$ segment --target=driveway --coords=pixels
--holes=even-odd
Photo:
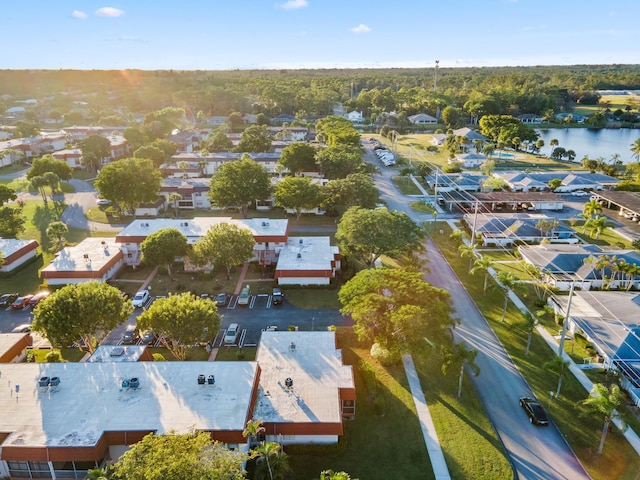
[[[456,341],[462,340],[478,351],[476,362],[481,369],[481,375],[471,379],[488,416],[495,427],[519,479],[590,479],[561,434],[553,424],[546,428],[535,427],[529,423],[528,418],[517,402],[519,397],[534,394],[451,268],[432,241],[428,239],[426,256],[430,272],[425,274],[425,279],[434,285],[448,291],[453,299],[456,313],[462,322],[455,332]],[[418,223],[431,219],[431,215],[418,213],[412,210],[391,179],[397,172],[382,167],[381,173],[374,176],[382,198],[391,209],[405,212]],[[367,147],[367,160],[379,165],[376,157]]]

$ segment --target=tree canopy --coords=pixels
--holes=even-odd
[[[316,155],[316,159],[325,178],[332,180],[340,178],[344,178],[350,174],[362,172],[365,170],[365,163],[363,162],[361,149],[343,145],[339,145],[334,147],[329,147],[319,150]]]
[[[330,147],[343,146],[350,146],[354,148],[360,148],[360,133],[354,128],[352,123],[344,117],[334,116],[327,116],[317,121],[316,126],[316,134],[318,139],[326,144]]]
[[[48,172],[53,172],[58,176],[60,180],[68,180],[72,178],[72,170],[68,163],[63,160],[56,159],[50,155],[45,155],[40,158],[33,159],[31,166],[26,175],[28,180],[30,180],[36,176],[42,176]]]
[[[220,207],[236,206],[241,208],[245,217],[249,204],[258,200],[266,200],[269,196],[271,187],[269,175],[265,167],[252,160],[248,155],[244,155],[240,160],[226,163],[219,167],[211,181],[209,195],[213,203]]]
[[[142,330],[152,329],[155,333],[159,335],[164,346],[179,360],[184,360],[192,346],[198,342],[211,340],[220,327],[221,318],[213,301],[197,297],[188,292],[186,293],[170,295],[166,298],[157,298],[137,319],[137,325]]]
[[[203,263],[207,261],[215,265],[225,267],[228,279],[230,278],[232,267],[238,266],[251,259],[254,254],[254,250],[255,240],[251,231],[247,229],[231,223],[220,223],[210,228],[206,233],[194,246],[194,253],[197,259]]]
[[[317,167],[315,158],[316,148],[304,142],[295,142],[285,147],[282,151],[278,164],[285,168],[294,175],[304,171],[308,172],[313,171],[317,171]]]
[[[166,228],[153,233],[146,238],[141,244],[142,259],[147,264],[153,266],[162,265],[166,267],[169,276],[171,277],[171,266],[177,257],[183,257],[187,252],[188,245],[186,237],[178,230],[174,228]]]
[[[166,162],[166,157],[164,151],[159,148],[152,145],[146,145],[140,147],[134,151],[134,158],[143,159],[148,159],[152,161],[154,166],[158,167]]]
[[[229,151],[234,147],[232,142],[222,130],[217,130],[211,134],[206,143],[207,147],[210,151],[217,152]]]
[[[345,255],[354,257],[364,262],[368,267],[372,266],[381,255],[395,256],[421,250],[424,231],[404,213],[390,210],[383,208],[372,210],[357,207],[353,207],[346,211],[338,225],[336,237],[340,243]]]
[[[303,209],[310,210],[316,208],[320,203],[321,187],[315,183],[313,183],[311,178],[307,177],[287,177],[275,185],[274,190],[274,197],[276,205],[288,209],[294,209],[299,220]]]
[[[0,206],[0,237],[5,238],[15,238],[26,229],[25,225],[26,219],[24,215],[22,207],[20,205],[16,207],[7,205]]]
[[[501,142],[507,145],[512,145],[515,138],[519,139],[520,143],[523,141],[535,142],[538,138],[538,134],[533,129],[516,118],[509,115],[486,115],[480,119],[479,126],[480,124],[482,134],[497,142]]]
[[[99,135],[92,135],[79,142],[79,146],[82,152],[82,162],[89,171],[94,172],[99,168],[103,159],[111,156],[111,145],[108,139]]]
[[[237,152],[269,152],[271,149],[271,137],[265,125],[252,125],[243,132],[239,143],[235,150]]]
[[[447,341],[449,328],[456,324],[452,318],[453,308],[449,293],[433,286],[422,279],[423,273],[415,269],[407,268],[398,269],[377,268],[360,271],[339,290],[339,299],[343,306],[341,312],[345,315],[351,315],[355,323],[354,329],[360,340],[366,340],[377,343],[391,351],[404,350],[412,345],[423,345],[425,341],[439,343]]]
[[[149,434],[130,448],[114,466],[116,477],[131,480],[168,480],[172,479],[189,480],[245,480],[242,464],[248,459],[247,455],[237,450],[228,449],[227,445],[217,442],[212,442],[209,433],[205,432],[183,434],[171,433],[164,435]]]
[[[359,206],[363,208],[372,209],[376,206],[379,201],[379,193],[370,175],[363,173],[352,173],[343,178],[335,179],[328,182],[323,188],[323,203],[327,208],[345,210],[354,206]]]
[[[0,206],[1,208],[4,204],[17,199],[17,196],[14,190],[7,186],[3,184],[0,184]]]
[[[98,175],[95,184],[100,196],[117,204],[124,205],[128,212],[134,214],[137,207],[143,203],[155,202],[162,183],[162,176],[149,159],[140,159],[131,158],[116,161],[105,166]]]
[[[87,349],[92,352],[106,335],[118,325],[126,321],[133,308],[131,302],[123,298],[119,289],[105,283],[91,282],[66,285],[41,301],[34,311],[33,330],[42,332],[54,346],[65,347],[81,339]]]

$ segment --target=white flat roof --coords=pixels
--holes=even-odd
[[[321,423],[337,423],[342,421],[340,405],[339,388],[355,388],[351,366],[342,365],[341,351],[335,348],[335,332],[303,332],[267,331],[262,333],[256,359],[260,365],[261,371],[259,387],[253,418],[267,422],[288,423],[298,422]],[[285,382],[288,377],[293,381],[292,388],[287,388]]]
[[[117,236],[124,237],[128,236],[133,237],[147,236],[160,230],[167,228],[174,228],[179,230],[186,236],[190,243],[195,243],[196,240],[204,236],[212,226],[223,223],[231,223],[249,229],[255,237],[262,236],[286,236],[288,223],[288,219],[270,219],[266,218],[244,219],[234,219],[230,217],[196,217],[192,219],[173,219],[169,218],[147,219],[136,220],[123,229]]]
[[[335,254],[339,252],[339,247],[330,245],[330,237],[314,236],[307,237],[289,237],[286,244],[280,252],[277,265],[275,270],[331,270]]]
[[[99,271],[103,267],[112,260],[114,255],[120,251],[120,244],[115,242],[115,238],[88,237],[75,246],[63,248],[55,257],[50,264],[43,268],[42,271],[53,272]]]
[[[257,370],[257,362],[138,362],[116,363],[33,363],[5,364],[0,366],[4,388],[0,389],[0,432],[12,432],[2,444],[6,446],[60,446],[69,447],[94,445],[105,431],[135,431],[154,430],[161,434],[171,431],[188,432],[194,429],[217,431],[242,431],[247,417]],[[44,376],[61,378],[59,387],[39,387],[38,380]],[[122,389],[122,379],[137,377],[141,383],[138,389]],[[197,384],[198,374],[215,375],[215,385]]]
[[[86,361],[94,363],[107,362],[133,362],[138,361],[147,347],[142,345],[100,345]]]
[[[8,239],[0,238],[0,252],[2,253],[2,257],[6,258],[28,245],[35,242],[34,240],[28,240]]]

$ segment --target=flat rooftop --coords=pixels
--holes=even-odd
[[[6,258],[15,253],[19,251],[23,248],[33,243],[37,248],[37,243],[33,240],[28,240],[8,239],[0,238],[0,250],[2,258]]]
[[[288,220],[284,219],[257,218],[253,219],[234,219],[230,217],[196,217],[192,219],[178,219],[164,218],[135,220],[122,230],[117,236],[119,241],[126,242],[126,237],[145,237],[160,230],[167,228],[175,228],[184,234],[190,243],[195,243],[199,238],[203,237],[212,226],[224,223],[231,223],[249,229],[255,237],[287,236]]]
[[[341,351],[335,348],[335,332],[307,332],[267,331],[262,334],[256,357],[261,369],[260,382],[253,417],[271,423],[291,423],[295,422],[310,423],[342,423],[339,392],[339,388],[355,388],[352,367],[342,365]],[[293,381],[290,389],[286,385],[287,377]]]
[[[339,252],[339,247],[330,245],[330,237],[289,237],[286,244],[280,252],[277,265],[276,270],[326,270],[331,271],[333,267],[332,263]]]
[[[116,363],[25,363],[0,365],[3,387],[0,391],[0,432],[11,432],[3,442],[3,446],[40,447],[55,447],[94,446],[105,431],[137,431],[154,430],[162,434],[170,431],[189,432],[196,426],[200,430],[223,431],[243,431],[252,397],[258,368],[257,362],[138,362]],[[59,376],[60,384],[56,387],[39,387],[39,378]],[[215,375],[215,385],[197,384],[198,374]],[[136,389],[122,388],[122,380],[137,377],[141,385]]]
[[[63,248],[47,266],[42,269],[43,272],[98,272],[104,267],[114,261],[114,258],[122,255],[120,251],[120,244],[115,242],[114,238],[88,237],[75,246]]]
[[[0,333],[0,357],[6,354],[10,350],[28,334],[24,333]],[[1,373],[2,368],[0,368]]]
[[[92,363],[115,362],[135,362],[139,360],[147,347],[143,345],[100,345],[86,361]]]

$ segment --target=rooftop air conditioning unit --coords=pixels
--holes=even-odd
[[[297,255],[297,259],[301,259],[302,257],[301,253],[298,253]]]

